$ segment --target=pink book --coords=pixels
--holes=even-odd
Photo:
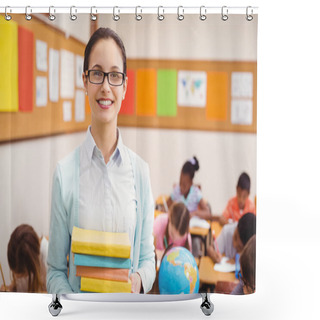
[[[119,281],[128,281],[129,275],[129,269],[106,268],[100,267],[78,266],[77,266],[76,269],[76,276],[91,278]]]

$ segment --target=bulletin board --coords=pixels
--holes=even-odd
[[[16,24],[20,28],[18,32],[25,32],[31,42],[33,42],[33,46],[27,44],[23,50],[22,54],[22,58],[27,56],[27,50],[34,51],[30,53],[33,57],[32,63],[25,63],[25,68],[30,69],[25,73],[30,76],[31,73],[32,90],[25,89],[21,94],[19,93],[20,105],[14,110],[3,110],[0,111],[0,142],[19,140],[38,137],[85,130],[88,126],[91,118],[89,105],[85,95],[84,89],[79,86],[75,80],[76,74],[72,75],[74,82],[74,92],[72,97],[61,98],[62,90],[60,87],[61,75],[60,60],[58,66],[55,71],[60,73],[59,80],[59,94],[53,99],[57,101],[50,101],[49,86],[49,61],[50,49],[55,49],[61,60],[62,50],[65,54],[73,56],[75,59],[84,55],[85,44],[72,37],[66,38],[65,34],[58,29],[43,22],[34,15],[32,17],[32,21],[27,21],[23,15],[14,15],[12,21],[5,21],[3,15],[0,18],[0,28],[8,28],[4,29],[4,33],[11,29],[9,24]],[[47,57],[42,60],[47,60],[47,66],[46,71],[37,65],[36,41],[47,44]],[[41,80],[46,87],[43,91],[46,91],[47,99],[37,96],[37,80]],[[84,99],[84,110],[76,111],[75,103],[77,93]],[[19,40],[18,45],[24,46]],[[24,103],[29,99],[29,104]],[[26,85],[30,87],[27,80]],[[11,39],[6,39],[7,43]],[[19,82],[19,91],[21,86]]]
[[[160,128],[194,130],[222,131],[256,133],[257,129],[257,62],[223,61],[153,60],[128,60],[128,76],[129,80],[128,91],[120,113],[118,122],[120,126],[130,126]],[[197,85],[202,87],[202,96],[197,95]],[[193,91],[195,97],[191,97]],[[187,95],[189,90],[189,98]]]
[[[119,114],[118,126],[135,127],[219,131],[233,132],[256,133],[257,129],[257,62],[224,61],[128,59],[127,64],[128,70],[127,74],[129,81],[127,93]],[[31,32],[34,52],[29,53],[33,56],[32,71],[28,63],[24,65],[31,80],[27,83],[32,83],[32,95],[29,90],[24,90],[23,99],[19,96],[20,102],[31,101],[28,106],[19,106],[14,110],[0,110],[0,143],[12,141],[68,133],[86,130],[91,120],[90,108],[87,97],[84,97],[84,90],[73,78],[74,94],[71,98],[62,95],[63,87],[59,87],[60,92],[55,102],[51,100],[49,92],[49,55],[50,49],[56,50],[62,58],[62,51],[73,54],[74,59],[83,57],[85,44],[72,37],[68,37],[58,29],[33,16],[33,22],[26,21],[23,15],[15,15],[10,22],[5,21],[2,14],[0,28],[11,23],[17,24],[29,37]],[[37,63],[37,54],[36,43],[37,39],[47,44],[47,71],[39,70]],[[39,108],[38,103],[37,81],[46,79],[47,100]],[[84,100],[84,106],[79,118],[75,94],[80,93]],[[61,59],[58,68],[60,73],[63,71]],[[59,74],[59,82],[63,80]]]

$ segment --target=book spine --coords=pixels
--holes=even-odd
[[[103,244],[84,242],[76,241],[72,241],[71,249],[73,253],[87,254],[92,255],[105,256],[119,258],[130,258],[130,255],[131,247],[127,245],[119,245]]]
[[[81,280],[81,288],[80,286],[81,291],[91,292],[106,293],[125,293],[123,292],[130,293],[131,291],[131,281],[129,280],[126,282],[117,281],[105,280],[97,279],[82,277]]]
[[[76,276],[83,277],[99,279],[107,280],[122,281],[128,281],[129,275],[129,269],[123,269],[107,268],[91,267],[81,266],[77,266],[76,269]]]
[[[130,269],[131,267],[131,260],[129,259],[116,258],[99,256],[80,254],[74,254],[74,263],[77,267],[78,265],[83,266],[100,267],[111,268]]]

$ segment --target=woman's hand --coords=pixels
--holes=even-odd
[[[131,285],[131,293],[140,293],[141,289],[142,282],[139,273],[134,273],[130,275]]]

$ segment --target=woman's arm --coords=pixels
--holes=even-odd
[[[54,175],[52,192],[51,215],[49,237],[48,256],[47,261],[48,265],[47,276],[47,289],[48,293],[58,294],[59,293],[72,293],[73,291],[68,280],[68,274],[67,255],[69,254],[70,246],[70,234],[69,234],[67,221],[68,215],[65,209],[63,199],[62,200],[61,172],[58,164]]]
[[[154,204],[151,189],[151,185],[149,175],[149,171],[148,166],[143,175],[143,180],[142,178],[144,192],[141,196],[143,203],[141,204],[142,216],[141,240],[140,245],[140,249],[139,264],[137,272],[141,278],[142,290],[145,294],[150,291],[154,282],[155,278],[156,271],[155,266],[155,260],[153,232],[154,212]]]

